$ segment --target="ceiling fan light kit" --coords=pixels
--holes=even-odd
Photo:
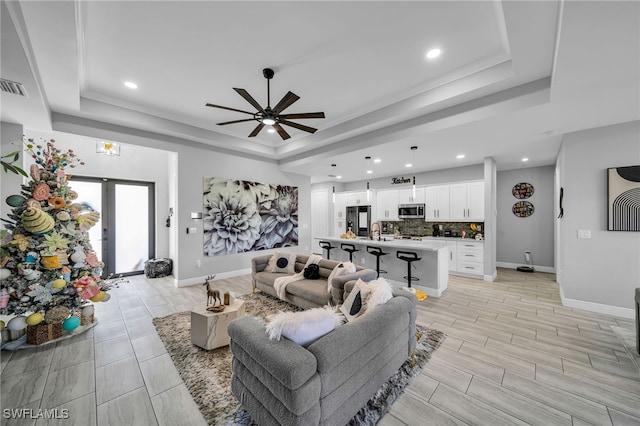
[[[287,108],[301,98],[290,91],[286,93],[282,99],[272,109],[270,103],[270,81],[275,74],[273,70],[269,68],[264,68],[263,75],[267,81],[267,105],[264,109],[245,89],[237,88],[233,89],[257,110],[255,113],[228,107],[207,103],[206,106],[228,110],[252,115],[252,118],[236,120],[218,123],[218,125],[225,125],[243,122],[256,121],[260,124],[249,134],[249,138],[257,136],[264,126],[272,126],[274,130],[278,133],[283,140],[289,139],[290,135],[280,126],[283,125],[295,128],[310,133],[315,133],[318,129],[290,121],[292,119],[300,119],[325,118],[324,112],[302,113],[280,114]]]

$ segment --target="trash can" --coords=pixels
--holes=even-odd
[[[150,259],[145,262],[144,270],[146,278],[157,278],[164,277],[168,276],[172,274],[172,259],[168,258],[158,258],[156,259]]]

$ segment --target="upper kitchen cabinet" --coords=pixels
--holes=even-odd
[[[414,197],[412,188],[406,189],[402,189],[398,190],[398,204],[408,204],[421,203],[425,203],[425,187],[420,187],[416,189]]]
[[[360,192],[347,192],[347,205],[349,206],[370,205],[372,204],[370,200],[367,200],[367,191],[362,191]],[[371,199],[371,192],[370,197]]]
[[[398,220],[398,209],[399,199],[397,190],[378,190],[376,196],[376,215],[372,216],[377,218],[375,220]]]
[[[426,206],[425,211],[425,220],[429,221],[440,220],[450,220],[450,185],[440,185],[438,186],[430,186],[425,189]]]
[[[450,185],[450,219],[457,221],[484,221],[484,182],[469,182]]]

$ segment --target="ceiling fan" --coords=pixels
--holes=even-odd
[[[325,118],[324,112],[302,113],[282,114],[280,113],[297,101],[300,97],[289,91],[272,109],[270,105],[270,86],[269,81],[274,77],[274,71],[268,67],[263,70],[263,75],[267,80],[267,105],[264,109],[245,89],[237,88],[232,88],[258,111],[254,113],[229,107],[207,103],[206,106],[234,111],[252,115],[252,118],[236,120],[218,123],[218,125],[225,125],[251,121],[255,120],[259,122],[258,126],[249,134],[249,138],[257,136],[264,126],[272,126],[277,132],[283,140],[289,139],[290,135],[283,129],[281,125],[285,125],[314,134],[318,129],[290,121],[290,119],[300,119]]]

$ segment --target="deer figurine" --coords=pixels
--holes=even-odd
[[[216,299],[222,306],[222,302],[221,298],[220,293],[218,290],[212,288],[210,284],[210,281],[214,279],[216,275],[212,275],[207,277],[203,285],[207,287],[207,307],[211,301],[215,307],[216,303]]]

